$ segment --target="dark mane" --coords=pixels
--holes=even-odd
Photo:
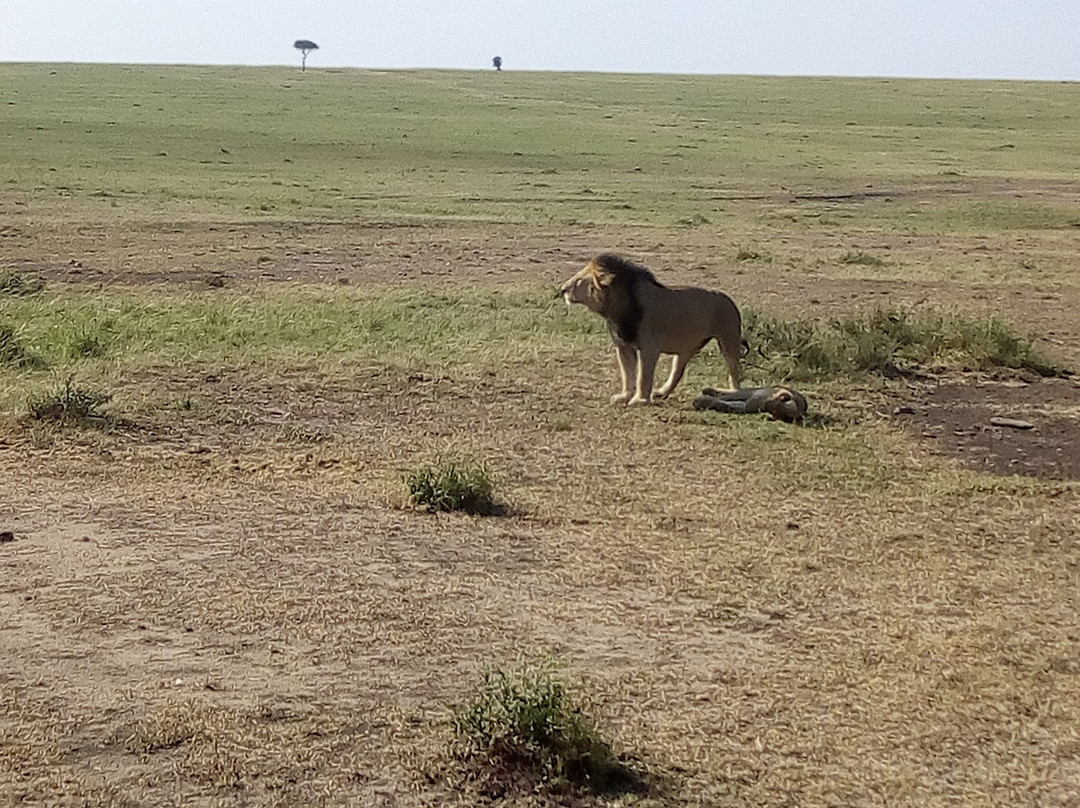
[[[625,284],[632,287],[640,283],[648,283],[658,286],[663,287],[650,270],[613,253],[603,253],[593,259],[593,263],[602,270],[612,275],[615,282],[621,285]]]
[[[648,269],[612,253],[603,253],[594,258],[592,262],[600,272],[610,276],[609,295],[601,312],[607,320],[610,332],[617,341],[626,344],[635,344],[638,338],[643,312],[638,296],[637,289],[643,285],[663,286]]]

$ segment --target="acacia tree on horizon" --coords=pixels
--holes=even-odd
[[[309,53],[314,50],[317,50],[319,46],[312,41],[301,39],[295,41],[293,47],[302,52],[302,72],[306,71],[306,59]]]
[[[493,60],[493,66],[497,71],[501,71],[502,61],[501,56],[495,56]]]

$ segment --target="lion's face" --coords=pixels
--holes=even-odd
[[[591,261],[588,265],[563,284],[561,288],[561,294],[567,305],[582,304],[596,312],[600,311],[603,299],[603,287],[597,266]]]

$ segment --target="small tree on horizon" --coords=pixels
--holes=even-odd
[[[501,71],[502,61],[501,56],[494,56],[493,63],[494,67],[497,71]]]
[[[302,52],[302,72],[306,71],[306,59],[309,53],[314,50],[317,50],[319,46],[315,43],[313,41],[301,39],[295,41],[293,47]]]

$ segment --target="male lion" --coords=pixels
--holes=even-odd
[[[561,293],[567,304],[582,304],[606,319],[616,348],[623,390],[611,398],[611,403],[646,404],[668,397],[680,381],[690,360],[713,338],[717,339],[726,361],[731,389],[738,389],[740,381],[740,351],[743,345],[740,311],[726,294],[693,287],[667,287],[660,283],[649,270],[613,254],[605,253],[595,258],[561,287]],[[653,391],[654,373],[661,353],[674,355],[670,376],[659,389]]]
[[[711,388],[705,388],[692,404],[697,411],[706,409],[729,413],[767,413],[775,419],[793,423],[800,422],[806,414],[808,407],[806,398],[799,392],[791,388],[775,386],[727,391],[721,391]]]

